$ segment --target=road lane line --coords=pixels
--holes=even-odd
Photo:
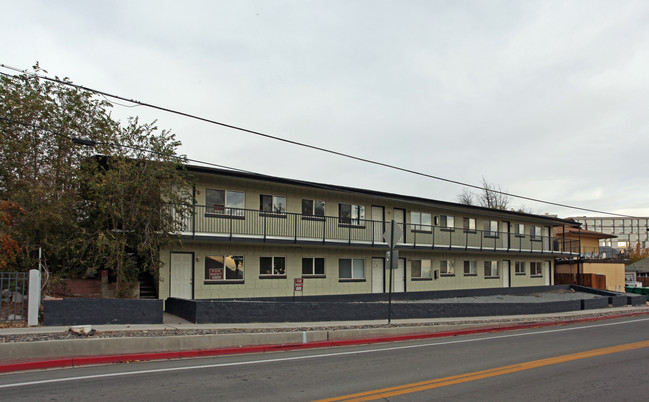
[[[402,395],[481,379],[557,364],[576,360],[649,347],[649,341],[643,341],[634,343],[592,350],[549,358],[490,369],[419,382],[353,394],[332,398],[319,400],[315,402],[336,402],[343,401],[348,402],[355,401],[368,401]]]
[[[382,348],[363,350],[357,350],[301,356],[278,358],[264,359],[240,362],[222,363],[155,369],[141,370],[102,374],[70,377],[5,384],[0,384],[0,389],[64,382],[126,376],[131,375],[151,374],[167,372],[228,367],[269,363],[301,360],[352,355],[356,355],[380,352],[447,345],[464,343],[477,342],[507,338],[544,334],[550,333],[594,328],[606,326],[630,324],[649,320],[649,318],[643,318],[612,323],[596,324],[585,326],[561,328],[557,329],[511,334],[497,335],[493,336],[468,339],[460,339],[422,344],[394,346]]]

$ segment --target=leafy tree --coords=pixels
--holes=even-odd
[[[12,231],[17,217],[25,213],[17,204],[0,200],[0,271],[5,269],[9,264],[14,262],[22,250],[12,236]]]
[[[640,242],[636,243],[635,247],[630,249],[629,256],[629,265],[649,257],[649,249],[645,249],[641,247]]]
[[[93,275],[100,268],[112,269],[119,282],[134,280],[140,270],[147,270],[156,275],[160,265],[157,249],[173,239],[179,223],[167,212],[171,207],[181,219],[188,211],[187,195],[181,190],[189,188],[188,177],[181,168],[185,160],[176,153],[180,144],[170,132],[158,130],[155,124],[140,124],[137,118],[131,118],[124,127],[110,115],[110,103],[69,84],[69,80],[50,81],[26,74],[14,77],[0,76],[0,198],[20,207],[26,213],[14,227],[14,239],[22,252],[18,261],[9,263],[7,269],[26,270],[35,267],[38,247],[42,247],[50,271],[61,276]],[[83,138],[90,147],[79,144],[78,138]],[[37,64],[34,70],[43,72]]]

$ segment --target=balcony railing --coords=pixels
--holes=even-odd
[[[218,238],[232,240],[250,240],[268,242],[285,242],[298,243],[359,245],[388,248],[382,235],[389,222],[325,216],[315,216],[284,212],[270,212],[255,210],[228,208],[218,208],[195,205],[194,214],[182,220],[182,234],[194,238]],[[401,248],[520,252],[543,253],[573,256],[579,255],[579,241],[545,236],[520,235],[509,233],[421,225],[401,224],[404,235],[397,247]]]

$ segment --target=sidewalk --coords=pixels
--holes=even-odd
[[[143,325],[97,325],[91,327],[96,331],[94,335],[86,337],[73,337],[68,334],[69,326],[17,328],[0,328],[0,372],[60,367],[72,367],[87,364],[101,364],[127,361],[184,358],[239,353],[265,352],[275,350],[335,346],[450,336],[550,326],[615,318],[649,315],[649,306],[629,307],[522,316],[475,317],[395,320],[388,326],[386,320],[341,322],[265,323],[225,324],[193,324],[173,315],[164,313],[163,324]],[[54,339],[34,340],[49,337]]]

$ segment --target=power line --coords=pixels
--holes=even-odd
[[[41,79],[57,83],[97,94],[105,97],[109,97],[158,110],[197,120],[270,139],[350,159],[428,178],[449,183],[480,190],[484,189],[483,187],[421,172],[337,151],[305,143],[287,139],[261,132],[221,122],[196,115],[160,106],[127,98],[73,83],[55,78],[49,77],[8,66],[0,63],[0,67],[12,70]],[[519,195],[498,190],[489,190],[505,196],[565,208],[578,210],[595,213],[630,218],[637,218],[633,216],[580,207]],[[12,75],[0,72],[3,75],[16,78]]]

